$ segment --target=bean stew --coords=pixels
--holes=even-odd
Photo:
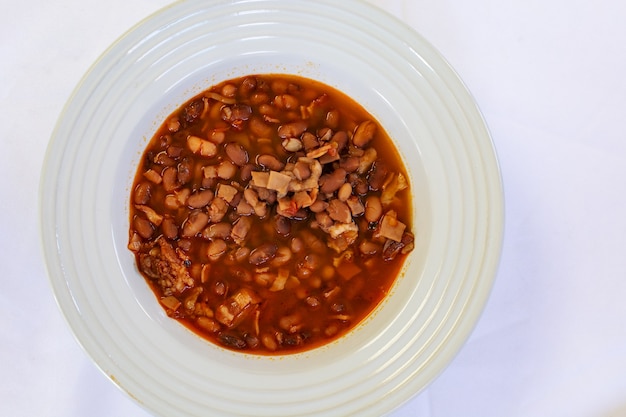
[[[263,74],[224,81],[188,101],[166,119],[147,146],[139,165],[130,196],[129,248],[134,254],[138,267],[168,315],[211,342],[228,349],[268,355],[299,352],[319,347],[341,336],[365,319],[388,293],[413,245],[411,198],[407,174],[395,146],[381,126],[361,106],[340,91],[313,80],[291,75]]]

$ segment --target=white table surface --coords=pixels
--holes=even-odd
[[[471,89],[490,127],[501,164],[506,204],[506,229],[501,264],[492,294],[474,333],[449,367],[422,393],[391,414],[395,417],[522,416],[606,417],[626,415],[626,3],[622,0],[571,1],[561,0],[375,0],[377,4],[409,23],[441,51]],[[103,416],[143,417],[149,414],[107,380],[77,344],[56,305],[47,278],[40,249],[38,221],[38,186],[43,157],[53,126],[68,96],[96,58],[115,40],[136,23],[167,4],[170,0],[34,0],[27,2],[0,0],[3,21],[0,27],[0,242],[0,416],[98,417]]]

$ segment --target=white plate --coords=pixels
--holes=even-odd
[[[503,213],[500,177],[490,137],[474,101],[452,69],[428,43],[400,21],[360,1],[247,0],[179,2],[148,18],[120,39],[95,63],[69,100],[52,137],[41,179],[41,224],[44,249],[52,286],[60,307],[80,344],[109,378],[152,413],[165,416],[250,415],[258,416],[313,415],[380,415],[390,411],[426,387],[452,359],[470,333],[486,301],[496,271],[502,236]],[[224,79],[248,73],[292,73],[317,79],[340,89],[364,105],[395,139],[408,167],[414,198],[416,248],[388,298],[360,327],[333,344],[305,353],[272,358],[226,351],[203,340],[166,316],[137,270],[127,247],[129,189],[142,151],[165,116],[195,94]]]

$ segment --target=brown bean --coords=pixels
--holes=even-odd
[[[237,87],[234,85],[229,83],[229,84],[224,85],[222,88],[221,94],[224,96],[229,97],[234,97],[237,91]]]
[[[179,184],[185,184],[191,180],[192,176],[192,165],[189,160],[186,159],[177,165],[177,179]]]
[[[179,158],[184,150],[184,148],[179,146],[172,146],[174,145],[170,146],[166,149],[167,154],[172,158]]]
[[[254,92],[250,97],[250,103],[253,105],[257,106],[264,103],[268,103],[269,101],[269,95],[263,92]]]
[[[205,213],[199,210],[192,211],[183,224],[182,236],[186,238],[195,236],[196,234],[200,233],[202,229],[206,226],[209,220],[209,216]]]
[[[178,182],[178,172],[176,168],[172,167],[169,167],[164,170],[163,175],[163,185],[164,189],[168,192],[172,191],[178,188],[180,184]]]
[[[299,108],[299,101],[295,96],[287,94],[279,94],[274,99],[274,105],[278,108],[284,110],[293,110]]]
[[[168,155],[166,151],[161,151],[163,152],[160,152],[156,155],[155,156],[153,160],[155,164],[165,166],[172,166],[176,165],[176,161]]]
[[[340,201],[345,202],[349,199],[348,198],[352,195],[352,187],[350,183],[344,183],[339,189],[337,193],[337,196]]]
[[[306,255],[301,263],[300,263],[302,267],[312,270],[316,270],[321,266],[322,262],[322,257],[319,255],[315,253],[311,253]]]
[[[284,265],[291,260],[292,256],[292,252],[289,248],[285,246],[282,246],[277,249],[276,255],[272,261],[272,266],[280,266]]]
[[[243,349],[247,347],[246,342],[239,335],[231,334],[221,333],[218,338],[221,343],[226,346],[231,348],[238,349]]]
[[[262,265],[274,258],[277,251],[277,246],[274,244],[269,242],[261,245],[255,249],[250,253],[249,259],[249,263],[257,266]]]
[[[304,132],[301,137],[305,151],[307,151],[307,152],[320,146],[320,144],[317,137],[313,134],[309,132]]]
[[[384,165],[379,163],[375,163],[373,167],[368,176],[368,180],[369,188],[373,191],[377,191],[381,189],[386,177],[388,172],[388,168]]]
[[[279,320],[279,327],[286,331],[290,333],[294,333],[298,331],[301,327],[302,317],[298,314],[292,314],[281,317]]]
[[[340,115],[338,110],[335,109],[330,111],[326,114],[325,121],[326,126],[327,126],[332,129],[336,129],[338,127],[340,119]]]
[[[371,195],[366,198],[365,205],[365,218],[369,223],[373,223],[378,221],[382,215],[382,204],[379,197],[375,195]]]
[[[169,239],[174,239],[178,237],[178,227],[173,219],[169,217],[165,217],[162,222],[161,226],[163,233],[164,236]]]
[[[264,120],[258,117],[252,117],[248,123],[250,130],[255,136],[260,137],[269,137],[273,134],[274,130],[270,125],[266,124]]]
[[[210,261],[214,262],[218,260],[226,253],[227,245],[225,241],[221,239],[217,239],[210,242],[207,248],[207,254]]]
[[[220,324],[215,320],[211,318],[203,316],[201,316],[196,319],[196,324],[203,329],[209,332],[214,333],[218,332],[221,328]]]
[[[278,159],[278,158],[273,155],[267,154],[262,154],[257,157],[257,164],[261,166],[270,170],[276,171],[280,171],[284,168],[285,164]]]
[[[349,156],[342,158],[339,163],[339,166],[346,170],[346,172],[351,173],[355,171],[356,171],[359,166],[360,162],[359,158],[355,156]]]
[[[190,195],[187,200],[187,205],[192,208],[201,208],[207,206],[211,202],[214,197],[214,192],[211,190],[204,190],[197,192]]]
[[[135,230],[139,235],[145,239],[149,239],[154,234],[154,229],[151,223],[146,219],[142,217],[136,216],[133,220],[133,226]]]
[[[263,334],[261,337],[261,342],[265,347],[267,349],[270,351],[274,351],[278,348],[278,344],[275,337],[271,334],[267,333],[268,334]]]
[[[240,263],[247,259],[248,258],[251,251],[250,249],[244,246],[245,247],[240,247],[235,250],[234,257],[235,260]]]
[[[352,141],[354,145],[361,148],[368,144],[374,137],[376,133],[377,127],[375,123],[371,120],[367,120],[359,124],[356,129],[353,136]]]
[[[280,215],[276,215],[274,218],[274,227],[277,234],[283,237],[288,237],[291,231],[291,224],[290,220]]]
[[[245,95],[245,96],[249,95],[252,91],[256,89],[257,85],[257,81],[256,78],[252,77],[246,77],[242,82],[240,87],[239,89],[241,94]]]
[[[302,120],[297,121],[281,125],[278,129],[278,136],[283,139],[288,138],[295,138],[300,136],[306,130],[308,126],[306,121]]]
[[[135,189],[134,198],[135,204],[139,204],[143,205],[148,203],[150,199],[151,195],[151,186],[149,182],[140,182]]]
[[[336,168],[332,173],[323,175],[320,179],[320,191],[325,194],[329,194],[334,192],[338,190],[346,181],[346,171],[342,168]]]
[[[240,167],[244,165],[248,162],[248,154],[245,148],[240,144],[233,142],[229,142],[231,143],[226,144],[225,149],[227,155],[235,165],[240,166]]]
[[[283,79],[275,79],[277,80],[272,80],[271,85],[270,87],[275,94],[284,94],[288,91],[289,85],[288,81]]]
[[[346,132],[344,131],[338,131],[331,137],[331,142],[333,142],[337,144],[337,152],[341,152],[345,148],[348,143],[348,136]]]
[[[218,239],[225,239],[230,236],[231,232],[231,224],[224,222],[217,223],[213,223],[207,228],[203,231],[203,237],[211,240]]]
[[[344,202],[337,199],[334,199],[329,202],[329,206],[327,210],[328,214],[333,220],[338,221],[344,223],[350,223],[352,220],[352,215],[348,205]]]
[[[328,207],[328,202],[321,200],[317,199],[309,208],[312,212],[317,213],[321,212],[327,209]]]
[[[372,256],[379,252],[382,248],[381,245],[375,242],[364,240],[359,245],[359,249],[360,253],[364,256]]]
[[[282,141],[282,146],[286,151],[291,152],[296,152],[300,151],[303,147],[302,141],[299,139],[292,137],[288,138],[287,138]]]
[[[310,165],[307,163],[303,161],[299,160],[294,166],[293,171],[293,173],[298,180],[302,181],[308,179],[311,175]]]
[[[319,139],[322,143],[326,142],[330,140],[334,134],[333,130],[327,127],[322,127],[322,128],[318,130],[317,135]]]
[[[296,237],[291,240],[290,245],[291,250],[295,253],[299,253],[303,251],[305,248],[304,242],[301,238],[297,237]]]
[[[251,172],[253,171],[255,167],[254,165],[249,163],[250,164],[247,164],[242,167],[241,168],[239,172],[241,181],[244,182],[249,182],[251,179]]]

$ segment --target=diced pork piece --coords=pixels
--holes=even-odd
[[[260,297],[253,291],[247,288],[242,288],[230,297],[215,310],[215,319],[227,327],[233,327],[245,318],[252,311],[254,306],[262,301]]]
[[[398,242],[402,241],[402,237],[406,228],[406,225],[397,219],[397,214],[394,210],[390,210],[384,214],[374,234],[374,237],[383,237]]]
[[[217,197],[221,198],[227,202],[230,203],[238,192],[237,188],[234,187],[230,185],[224,184],[219,184],[217,188]]]
[[[394,174],[393,173],[388,175],[382,187],[381,201],[383,206],[389,205],[394,199],[397,193],[407,188],[408,186],[408,182],[402,173]]]
[[[276,171],[270,171],[266,188],[277,191],[278,197],[283,196],[287,194],[289,184],[292,180],[292,176],[287,175]]]
[[[181,294],[186,288],[194,286],[194,280],[190,275],[186,265],[187,260],[180,256],[169,242],[164,237],[159,237],[155,242],[155,246],[147,253],[139,253],[139,265],[142,272],[151,279],[156,281],[157,285],[162,289],[165,296],[176,295]]]

